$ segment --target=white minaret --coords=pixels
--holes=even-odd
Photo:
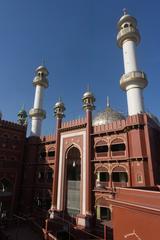
[[[36,75],[34,79],[33,80],[33,85],[34,85],[36,89],[35,90],[34,107],[30,110],[29,115],[31,119],[32,123],[31,124],[31,136],[40,136],[41,134],[41,128],[42,120],[46,117],[46,113],[43,109],[43,96],[44,88],[48,88],[48,81],[47,77],[49,73],[48,72],[47,68],[43,66],[39,66],[36,70]]]
[[[129,115],[133,115],[144,112],[143,94],[142,93],[147,84],[147,78],[144,72],[138,70],[138,68],[136,56],[136,46],[140,41],[140,36],[139,32],[137,28],[137,22],[135,18],[126,13],[126,10],[124,10],[124,14],[120,19],[118,23],[118,29],[117,42],[119,47],[123,49],[124,68],[125,74],[121,77],[120,81],[120,85],[123,90],[127,92],[128,113]]]

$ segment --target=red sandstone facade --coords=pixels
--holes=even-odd
[[[85,118],[67,122],[63,122],[65,106],[60,100],[54,107],[57,122],[55,135],[39,137],[35,136],[26,137],[26,127],[5,121],[0,120],[0,218],[10,218],[15,214],[19,214],[31,220],[39,226],[46,240],[57,239],[94,239],[121,240],[125,239],[142,240],[159,239],[160,233],[159,225],[160,219],[160,194],[159,190],[160,180],[160,125],[154,117],[144,112],[125,117],[115,111],[108,105],[102,117],[106,116],[106,121],[103,125],[100,118],[99,124],[95,124],[92,115],[95,99],[92,93],[88,91],[83,96],[83,108],[85,112]],[[136,20],[127,13],[120,19],[118,40],[121,47],[126,38],[133,41],[140,41],[139,34],[136,28]],[[147,84],[146,74],[135,70],[123,75],[121,79],[121,87],[127,91],[127,87],[131,81],[131,89],[136,84],[136,91],[141,91]],[[43,110],[35,107],[31,112],[33,123],[35,117],[45,115]],[[40,86],[44,84],[43,74],[36,77]],[[127,67],[130,57],[126,53]],[[131,112],[135,111],[134,106],[129,106]],[[37,123],[33,126],[33,130],[39,126],[36,118]],[[39,69],[46,70],[42,65]],[[135,96],[131,94],[130,100]],[[23,111],[19,114],[23,115]]]
[[[87,132],[87,125],[91,126],[92,122],[91,117],[58,124],[56,135],[46,136],[40,138],[36,137],[25,138],[26,128],[19,125],[10,123],[5,121],[1,121],[1,169],[0,173],[1,185],[1,192],[0,201],[2,202],[1,211],[8,216],[14,213],[20,213],[26,216],[31,216],[44,230],[46,239],[54,239],[55,236],[66,234],[64,230],[66,225],[66,221],[78,226],[77,231],[70,224],[70,231],[72,238],[83,239],[89,239],[88,231],[95,236],[105,239],[143,239],[147,240],[154,236],[154,240],[160,234],[159,230],[160,206],[159,202],[160,198],[159,187],[159,156],[160,128],[154,120],[146,114],[140,114],[128,117],[124,120],[118,120],[109,124],[90,127]],[[72,171],[77,168],[78,180],[73,181],[67,178]],[[69,188],[69,184],[78,181],[79,187],[72,192]],[[90,166],[89,180],[86,176],[89,166],[84,164],[88,159]],[[6,192],[2,189],[6,186]],[[75,207],[79,206],[74,213]],[[85,228],[85,233],[81,230]],[[90,154],[87,152],[90,148]],[[58,146],[55,141],[59,142]],[[67,164],[71,161],[71,165]],[[69,203],[72,199],[73,203]],[[51,214],[53,209],[53,217]],[[55,168],[57,172],[55,175]]]

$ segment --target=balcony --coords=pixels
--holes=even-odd
[[[122,47],[123,43],[126,39],[131,39],[136,42],[137,45],[140,41],[140,35],[138,29],[137,29],[133,27],[126,27],[128,28],[124,28],[120,30],[117,36],[117,42],[119,47]]]
[[[100,188],[104,189],[109,187],[109,182],[96,181],[96,188]]]
[[[126,74],[123,74],[121,77],[120,81],[120,85],[123,90],[126,90],[127,86],[133,84],[133,85],[137,85],[141,88],[143,89],[143,88],[147,86],[148,83],[146,74],[144,72],[140,71],[133,71]]]

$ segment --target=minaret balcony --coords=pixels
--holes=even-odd
[[[123,44],[124,41],[129,39],[130,40],[134,41],[137,44],[137,46],[140,41],[140,34],[138,30],[138,29],[128,26],[130,27],[123,28],[118,32],[117,37],[117,42],[119,47],[121,48]]]
[[[129,87],[134,87],[132,86],[138,87],[142,89],[146,87],[148,83],[146,74],[144,72],[140,71],[133,71],[126,74],[123,74],[121,77],[120,81],[120,85],[121,87],[124,91],[129,89]]]
[[[44,119],[46,118],[46,112],[42,109],[36,108],[32,108],[29,112],[29,114],[30,118],[34,117],[38,117]]]
[[[34,86],[39,85],[43,86],[44,88],[48,88],[48,81],[47,77],[43,76],[36,76],[33,80],[33,84]]]

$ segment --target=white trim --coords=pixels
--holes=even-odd
[[[81,192],[82,196],[81,201],[82,199],[82,205],[81,203],[82,209],[81,208],[82,214],[85,214],[86,212],[86,173],[86,131],[84,130],[82,131],[81,131],[73,133],[62,133],[61,135],[60,144],[60,148],[59,165],[59,169],[58,174],[59,172],[58,181],[58,186],[57,205],[57,210],[61,211],[62,210],[63,210],[64,189],[64,172],[65,162],[64,155],[63,151],[64,139],[70,137],[81,136],[83,137],[83,141],[82,158],[82,174],[81,172],[82,179],[81,177],[82,184],[82,188]]]

